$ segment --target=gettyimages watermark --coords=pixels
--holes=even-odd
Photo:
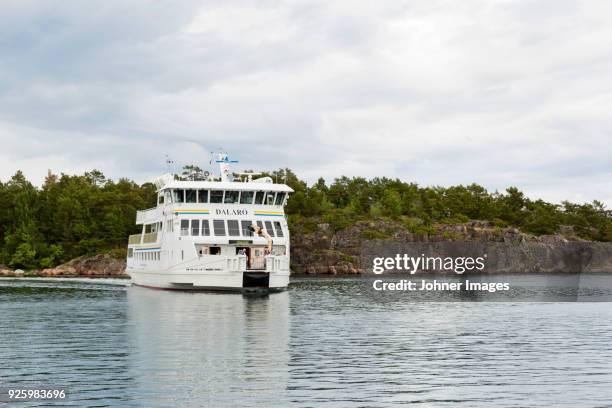
[[[588,252],[570,246],[562,247],[559,254],[551,253],[549,248],[535,245],[522,247],[512,244],[469,241],[441,242],[392,242],[384,240],[363,241],[360,259],[365,292],[383,301],[392,300],[394,296],[408,296],[411,301],[465,301],[588,302],[612,302],[612,274],[588,272],[588,267],[596,258],[588,256]],[[558,258],[566,263],[565,269],[556,271],[547,266],[559,264]]]
[[[407,272],[414,275],[417,271],[440,271],[453,272],[458,274],[462,274],[467,271],[475,271],[484,272],[487,253],[479,257],[444,257],[436,256],[436,257],[421,255],[416,257],[405,254],[397,254],[393,257],[374,257],[372,263],[372,272],[375,274],[381,274],[386,271],[390,270]]]
[[[372,272],[376,275],[380,275],[389,270],[400,271],[413,275],[418,272],[437,271],[452,272],[460,275],[471,271],[484,272],[487,253],[479,257],[448,257],[419,255],[415,257],[407,254],[397,254],[393,257],[374,257],[372,263]],[[416,280],[402,279],[398,281],[387,282],[381,279],[375,279],[372,283],[373,289],[377,291],[458,291],[464,290],[471,291],[486,291],[490,293],[510,290],[510,282],[483,282],[466,280],[462,281],[439,281],[435,279],[431,281],[426,279]]]

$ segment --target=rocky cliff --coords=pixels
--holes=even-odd
[[[592,242],[581,240],[572,235],[570,231],[563,235],[536,236],[522,233],[515,228],[499,228],[488,222],[480,221],[451,225],[437,225],[428,233],[411,233],[402,223],[391,221],[363,221],[334,233],[327,224],[319,224],[316,231],[306,234],[292,234],[292,270],[296,273],[319,274],[335,274],[366,273],[371,270],[373,256],[390,256],[407,253],[412,256],[459,257],[471,256],[476,257],[485,255],[487,259],[484,272],[491,273],[514,272],[518,273],[539,272],[612,272],[612,243]]]

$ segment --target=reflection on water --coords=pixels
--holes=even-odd
[[[191,293],[160,291],[134,287],[128,291],[128,318],[130,322],[129,333],[131,351],[129,361],[136,381],[134,394],[140,396],[144,394],[161,406],[175,406],[179,400],[186,404],[195,397],[202,406],[232,405],[243,399],[269,406],[277,399],[278,390],[288,386],[288,335],[289,293],[285,292],[266,296],[242,296],[238,294]]]
[[[212,406],[216,407],[251,406],[386,406],[413,401],[428,406],[610,406],[612,399],[612,310],[609,303],[507,303],[453,302],[434,303],[416,302],[404,294],[378,296],[368,289],[366,280],[358,279],[294,279],[288,292],[250,298],[237,294],[192,293],[172,292],[108,285],[101,281],[88,282],[26,281],[0,280],[0,381],[3,386],[36,387],[68,387],[73,406]],[[543,286],[562,288],[573,283],[569,277],[522,277],[516,279],[524,290],[539,292]],[[47,406],[52,404],[29,402],[17,406]],[[581,283],[583,297],[590,293]]]

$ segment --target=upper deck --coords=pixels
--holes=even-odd
[[[158,191],[158,192],[165,189],[193,189],[216,190],[229,190],[252,191],[259,191],[282,192],[289,193],[295,191],[285,184],[277,184],[269,182],[258,182],[257,180],[248,182],[243,182],[239,181],[235,182],[205,181],[196,181],[174,180],[163,185]]]
[[[178,181],[164,186],[158,190],[157,199],[157,207],[137,212],[136,224],[148,224],[157,222],[161,214],[160,210],[173,212],[177,215],[183,215],[194,211],[203,212],[204,208],[216,211],[216,215],[246,215],[250,212],[261,215],[283,215],[283,209],[289,193],[294,191],[284,184],[228,182],[206,182]]]
[[[269,177],[263,177],[253,180],[253,176],[259,173],[236,173],[241,177],[234,179],[231,175],[228,164],[232,162],[226,154],[220,154],[217,161],[220,165],[220,179],[215,179],[207,173],[199,175],[205,180],[183,180],[172,174],[167,174],[160,177],[155,181],[157,188],[157,207],[137,212],[136,224],[143,225],[154,224],[160,221],[163,216],[212,215],[222,219],[230,216],[242,219],[246,217],[271,217],[284,216],[283,208],[286,203],[288,196],[294,190],[285,184],[277,184]]]
[[[206,173],[206,180],[190,180],[178,179],[174,174],[167,174],[160,177],[155,181],[157,188],[157,207],[137,212],[136,224],[152,224],[158,222],[162,215],[172,214],[177,216],[197,213],[201,215],[215,214],[221,218],[228,216],[254,215],[263,216],[284,216],[283,208],[289,194],[294,190],[285,184],[275,184],[270,176],[253,180],[252,176],[256,173],[238,173],[244,177],[236,180],[229,176],[228,157],[224,155],[220,156],[221,178],[216,180]]]

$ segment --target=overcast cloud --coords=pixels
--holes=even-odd
[[[481,184],[494,191],[514,184],[535,199],[586,201],[599,199],[612,206],[612,3],[608,1],[412,1],[408,2],[250,1],[46,1],[4,0],[0,17],[0,179],[5,181],[20,168],[38,184],[50,168],[55,172],[79,173],[96,167],[112,178],[124,176],[144,183],[163,172],[166,153],[181,165],[194,162],[207,167],[210,151],[221,146],[241,162],[239,168],[266,169],[289,167],[311,183],[322,175],[328,182],[341,175],[395,177],[425,185]]]

